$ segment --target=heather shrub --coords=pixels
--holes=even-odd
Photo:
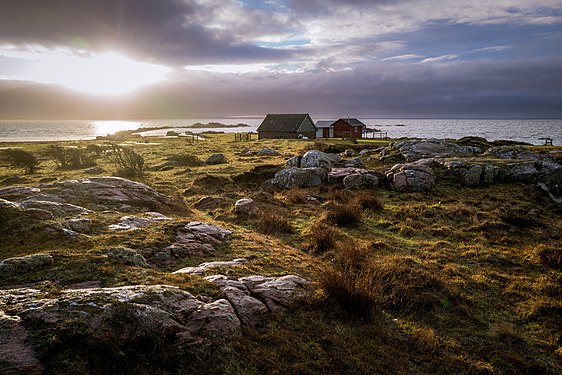
[[[31,173],[35,172],[38,167],[40,163],[37,157],[33,153],[29,152],[19,149],[6,149],[0,151],[0,160],[4,163],[10,168],[15,169],[24,169],[27,173]]]

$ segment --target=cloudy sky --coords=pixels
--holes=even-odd
[[[3,2],[0,8],[0,118],[142,118],[224,116],[261,116],[269,112],[308,112],[317,117],[494,117],[562,118],[562,0],[237,0],[19,0]]]

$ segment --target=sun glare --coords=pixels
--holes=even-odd
[[[34,81],[49,84],[58,84],[76,90],[98,95],[122,95],[130,92],[142,86],[163,80],[169,69],[163,66],[145,63],[137,62],[117,53],[113,52],[82,57],[62,51],[53,51],[48,53],[43,53],[35,57],[31,69],[22,75],[21,79]]]
[[[115,133],[119,131],[128,130],[134,130],[140,127],[142,123],[134,121],[124,121],[113,120],[109,121],[94,121],[90,124],[93,126],[96,136],[104,136]]]

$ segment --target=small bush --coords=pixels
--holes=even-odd
[[[52,145],[47,148],[46,155],[53,160],[59,169],[75,169],[87,167],[90,167],[96,164],[93,156],[90,150],[86,149],[70,148],[65,148],[59,145]]]
[[[124,147],[114,143],[109,143],[107,146],[106,157],[108,161],[116,165],[118,170],[118,174],[126,176],[141,176],[144,172],[144,158],[140,155],[130,148]]]
[[[178,164],[176,165],[191,167],[200,166],[204,164],[197,156],[188,154],[176,154],[178,155],[173,155],[168,158],[169,161]]]
[[[360,206],[352,203],[345,204],[335,204],[331,206],[321,215],[321,219],[326,221],[329,223],[342,227],[353,227],[357,226],[361,223],[363,218]]]
[[[336,241],[336,237],[337,231],[333,226],[328,225],[321,221],[317,221],[310,229],[309,233],[307,237],[307,241],[306,246],[309,251],[313,253],[323,253],[331,249],[335,246]]]
[[[27,173],[31,173],[35,172],[38,167],[40,162],[35,155],[29,152],[19,149],[7,149],[1,151],[0,155],[0,159],[5,163],[12,169],[24,169]]]
[[[361,193],[357,195],[352,199],[352,204],[358,205],[360,207],[364,210],[375,211],[380,211],[384,209],[383,204],[379,198],[372,194],[366,193]]]
[[[278,234],[282,233],[289,234],[294,233],[294,227],[285,216],[278,215],[267,211],[264,211],[259,213],[258,230],[265,234]]]

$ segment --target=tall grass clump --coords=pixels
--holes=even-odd
[[[306,238],[306,248],[312,253],[320,254],[325,252],[335,247],[336,243],[336,239],[337,231],[333,226],[325,223],[319,220],[313,224],[310,228]]]
[[[330,205],[327,210],[322,213],[321,219],[329,223],[342,227],[355,227],[360,225],[363,219],[361,207],[353,202],[342,204],[337,203]]]
[[[294,228],[290,221],[284,216],[279,215],[275,213],[267,211],[260,211],[258,215],[258,219],[257,226],[259,231],[265,234],[290,234],[295,232]]]
[[[29,152],[19,149],[5,149],[0,152],[0,161],[6,164],[9,168],[14,169],[24,169],[28,173],[32,173],[36,171],[40,163],[37,157],[33,153]]]
[[[384,206],[381,200],[376,196],[371,193],[363,192],[358,194],[350,201],[354,204],[358,206],[362,209],[366,211],[372,211],[374,212],[383,210]]]
[[[108,143],[106,146],[106,151],[105,155],[108,161],[116,165],[119,175],[128,176],[140,176],[144,174],[144,158],[132,149],[127,147],[124,147],[114,143]]]

